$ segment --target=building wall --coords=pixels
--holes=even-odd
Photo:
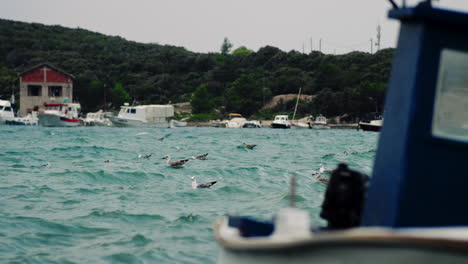
[[[69,77],[51,69],[44,65],[43,67],[39,68],[20,76],[20,107],[19,111],[22,116],[25,116],[28,112],[32,111],[35,107],[42,108],[44,103],[56,103],[61,102],[64,98],[68,98],[68,102],[73,102],[73,82]],[[28,96],[28,85],[36,85],[40,86],[41,93],[40,96]],[[49,86],[58,86],[62,87],[62,91],[61,96],[53,96],[49,95]]]

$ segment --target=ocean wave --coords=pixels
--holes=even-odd
[[[321,159],[328,160],[334,158],[336,154],[332,153],[328,153],[330,154],[326,154],[321,157]]]
[[[202,221],[203,218],[199,215],[194,214],[190,213],[191,214],[179,216],[178,218],[173,221],[173,223],[193,223]]]
[[[131,214],[121,210],[111,211],[96,210],[85,216],[82,218],[88,218],[111,219],[119,219],[126,222],[130,223],[145,222],[164,221],[166,217],[156,214]]]

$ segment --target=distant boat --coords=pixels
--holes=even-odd
[[[298,121],[291,121],[291,125],[296,128],[307,128],[307,129],[311,128],[311,125],[314,119],[313,116],[309,116],[296,120]]]
[[[119,127],[131,127],[168,128],[173,127],[173,123],[171,121],[174,115],[174,107],[171,105],[151,105],[129,106],[127,102],[121,108],[119,113],[117,117],[113,116],[108,117],[111,121],[114,126]]]
[[[104,112],[101,110],[100,110],[97,112],[91,113],[93,112],[87,113],[85,120],[84,118],[83,121],[83,122],[85,126],[112,126],[112,123],[109,118],[106,117]]]
[[[261,128],[262,126],[260,122],[256,120],[251,120],[247,121],[243,124],[242,128]]]
[[[25,117],[14,117],[13,119],[5,121],[5,124],[10,125],[18,125],[33,126],[37,126],[39,122],[37,115],[37,111],[34,111],[30,113]]]
[[[6,100],[0,100],[0,125],[3,124],[5,124],[6,121],[9,121],[14,119],[14,112],[10,101]]]
[[[359,128],[365,131],[379,132],[383,124],[383,119],[378,119],[380,120],[372,120],[369,122],[359,122]]]
[[[79,103],[51,103],[47,104],[44,104],[45,110],[40,110],[38,115],[39,123],[40,125],[48,127],[75,127],[81,125],[81,121],[79,115],[81,107]]]
[[[171,126],[172,127],[185,127],[187,126],[187,122],[185,121],[173,120],[169,121],[172,123]]]
[[[327,119],[322,115],[318,115],[315,120],[311,126],[311,128],[316,129],[330,129],[330,127],[327,123]]]
[[[232,114],[229,114],[229,120],[226,120],[222,122],[226,128],[239,128],[243,127],[244,123],[247,122],[246,118],[242,117],[242,115],[234,113],[230,113]]]
[[[277,115],[271,125],[273,129],[274,128],[279,128],[286,129],[291,128],[291,125],[288,119],[288,115]]]

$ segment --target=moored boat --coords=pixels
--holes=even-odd
[[[6,100],[0,100],[0,125],[3,124],[5,124],[6,121],[10,121],[14,119],[14,113],[13,108],[10,101]]]
[[[150,105],[130,106],[126,102],[121,108],[118,116],[108,116],[114,126],[119,127],[137,127],[160,128],[169,128],[173,127],[173,123],[171,121],[174,115],[174,107],[171,105]]]
[[[33,111],[33,112],[27,114],[27,116],[23,117],[14,117],[13,119],[7,120],[6,119],[5,124],[10,125],[16,125],[23,126],[21,125],[28,126],[37,126],[39,121],[37,115],[37,111]]]
[[[291,125],[288,119],[288,115],[276,115],[275,118],[271,124],[271,127],[274,128],[286,129],[291,128]]]
[[[247,122],[247,119],[241,116],[243,115],[235,113],[230,113],[228,118],[230,119],[223,121],[222,122],[225,128],[242,128],[245,122]]]
[[[250,120],[246,121],[243,125],[242,128],[262,128],[262,124],[259,121],[255,120]]]
[[[317,129],[330,129],[330,127],[327,123],[327,118],[322,115],[320,115],[316,117],[315,121],[311,124],[310,128]]]
[[[92,113],[94,112],[87,113],[86,118],[83,119],[83,124],[86,126],[112,126],[112,123],[109,118],[107,118],[105,113],[101,110],[100,110],[97,112]]]
[[[383,124],[383,119],[379,119],[381,120],[372,120],[369,122],[359,122],[358,127],[359,125],[359,129],[366,131],[379,132]]]
[[[81,120],[79,117],[81,107],[79,103],[51,103],[43,105],[45,109],[40,109],[38,115],[39,125],[49,127],[75,127],[81,125]]]

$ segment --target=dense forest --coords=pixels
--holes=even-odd
[[[327,116],[349,115],[359,117],[371,112],[382,111],[384,95],[390,71],[393,49],[380,50],[374,54],[362,52],[353,52],[342,55],[329,55],[316,51],[306,54],[295,51],[286,52],[271,46],[262,47],[256,52],[242,46],[234,49],[228,39],[220,40],[220,53],[195,53],[180,47],[155,44],[144,44],[126,40],[120,37],[104,35],[79,28],[75,29],[31,23],[18,22],[0,19],[0,98],[9,98],[13,89],[18,94],[18,80],[17,74],[37,64],[48,62],[74,75],[74,96],[81,104],[85,112],[100,109],[116,109],[124,102],[130,102],[134,104],[191,102],[195,118],[218,118],[229,112],[238,112],[248,117],[269,118],[276,113],[292,113],[295,102],[282,102],[272,109],[262,108],[273,96],[283,94],[296,94],[302,87],[302,94],[314,95],[314,100],[300,103],[297,116],[322,113]]]

